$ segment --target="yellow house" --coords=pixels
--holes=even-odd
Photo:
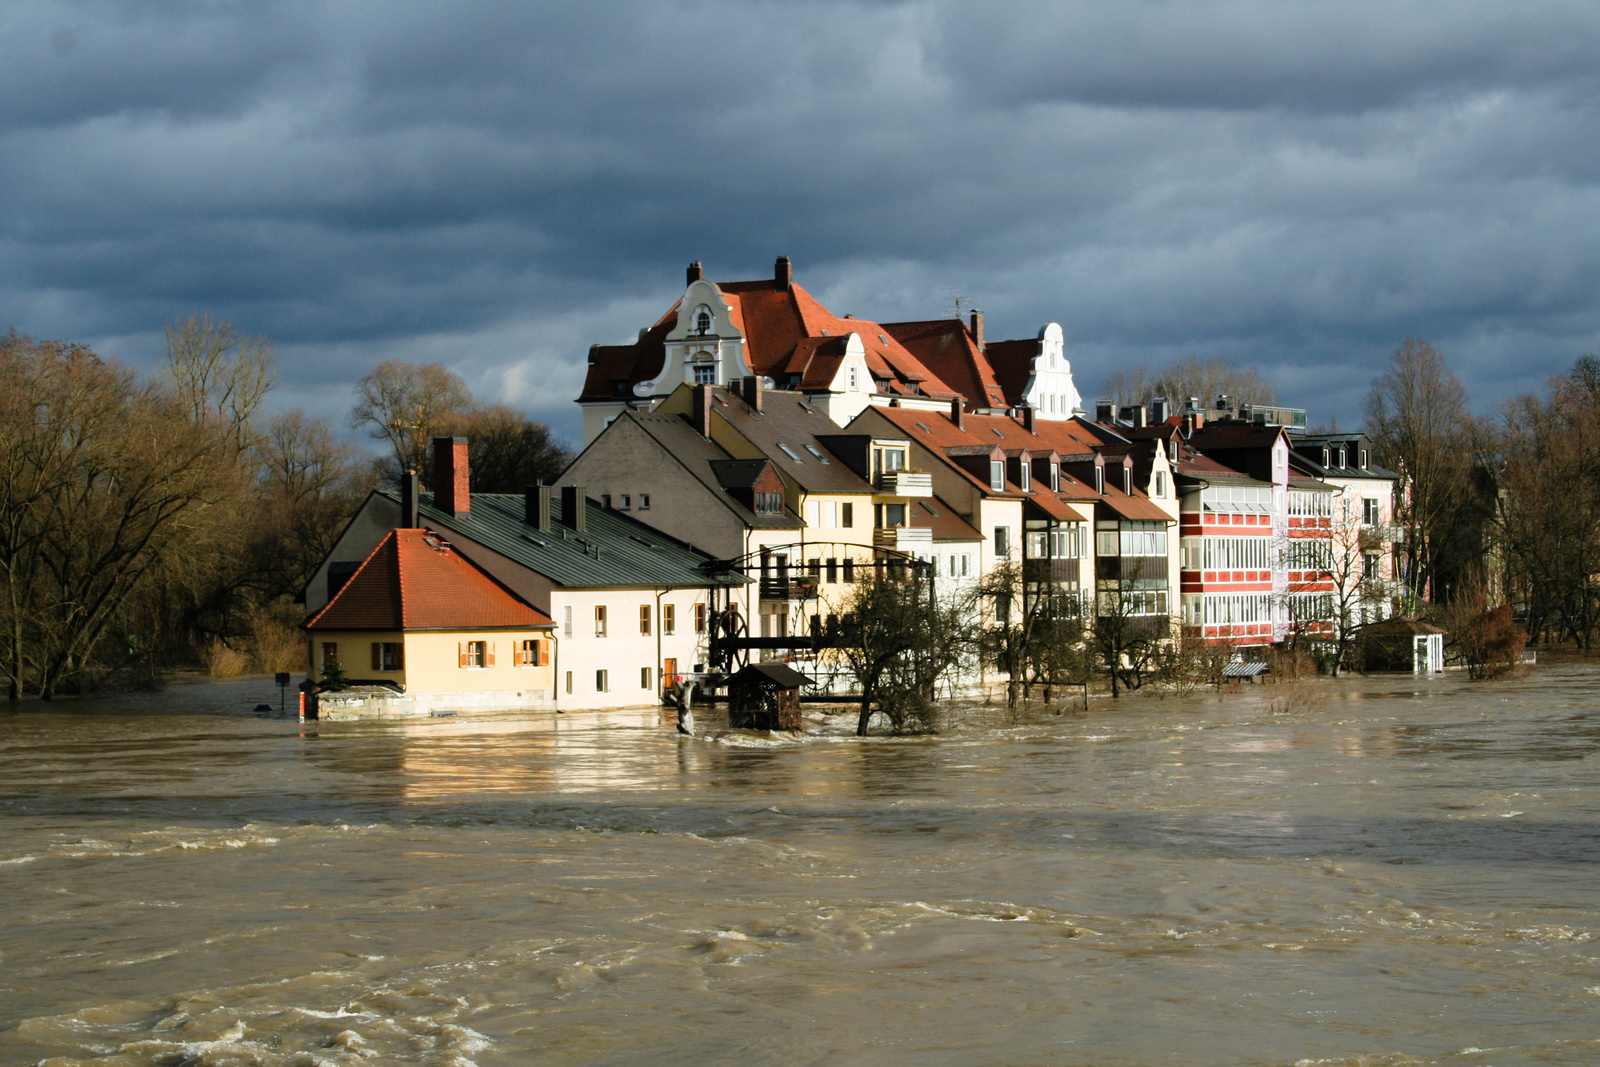
[[[324,676],[337,663],[347,683],[362,689],[361,697],[323,696],[324,707],[360,700],[363,708],[426,714],[434,710],[468,708],[553,708],[552,618],[522,600],[452,548],[439,534],[423,529],[391,529],[320,611],[304,624],[308,637],[308,669],[312,677]]]

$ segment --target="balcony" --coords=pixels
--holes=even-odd
[[[816,580],[808,576],[803,576],[797,579],[777,578],[762,576],[759,585],[759,598],[764,601],[802,601],[816,596]]]
[[[873,535],[874,548],[911,553],[931,551],[933,543],[932,531],[928,528],[902,527],[875,528]]]
[[[1377,524],[1362,527],[1362,537],[1367,543],[1378,544],[1404,544],[1407,539],[1407,530],[1405,526],[1394,524]]]
[[[884,495],[905,498],[924,498],[933,496],[932,478],[931,473],[905,470],[881,473],[877,479],[876,487],[880,493]]]

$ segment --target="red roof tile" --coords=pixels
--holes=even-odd
[[[965,324],[959,318],[882,324],[886,335],[897,341],[947,384],[957,390],[977,409],[1008,407],[1003,391],[996,381],[983,351],[978,348]]]
[[[405,630],[472,630],[552,627],[550,617],[522,601],[428,530],[394,529],[380,542],[324,608],[305,624],[307,629],[396,631]]]

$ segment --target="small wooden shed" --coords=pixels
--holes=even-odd
[[[812,684],[805,675],[781,663],[754,663],[746,666],[728,679],[729,725],[734,728],[766,730],[803,730],[799,696],[800,687]]]
[[[1414,620],[1391,619],[1363,626],[1359,636],[1364,669],[1371,671],[1410,671],[1419,675],[1444,671],[1444,629]]]

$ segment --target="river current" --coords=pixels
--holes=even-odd
[[[1267,691],[1094,703],[1092,710],[1013,717],[973,707],[939,737],[853,739],[843,718],[798,741],[743,734],[681,740],[653,714],[589,714],[391,724],[306,724],[251,715],[239,687],[190,686],[138,702],[92,701],[0,717],[0,1064],[103,1065],[916,1064],[1580,1064],[1600,1061],[1600,671],[1550,666],[1508,683],[1387,676],[1330,682],[1320,706],[1274,713]]]

